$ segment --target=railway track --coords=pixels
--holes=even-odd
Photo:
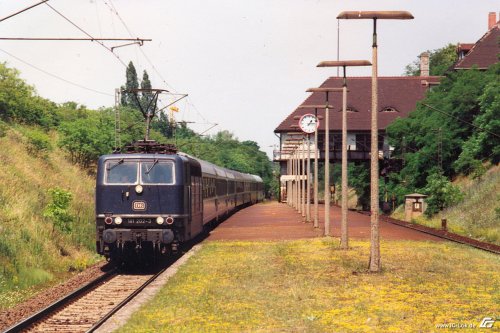
[[[419,231],[425,233],[438,237],[451,241],[471,246],[491,253],[500,254],[500,246],[493,244],[480,241],[464,236],[449,232],[445,230],[441,230],[414,223],[407,222],[395,219],[387,216],[381,215],[380,218],[383,221],[401,226]]]
[[[150,274],[122,274],[116,270],[105,275],[88,284],[30,317],[15,325],[7,329],[4,333],[19,332],[93,332],[117,311],[159,276],[167,268],[163,268],[159,272],[155,272]]]

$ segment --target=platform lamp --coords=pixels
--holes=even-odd
[[[343,11],[337,17],[337,19],[369,19],[373,20],[372,66],[372,101],[371,110],[372,114],[371,121],[371,210],[371,229],[370,250],[369,271],[373,272],[377,272],[381,270],[380,259],[379,219],[378,163],[378,90],[377,79],[378,73],[377,50],[377,34],[376,30],[377,24],[377,20],[383,19],[402,20],[414,19],[412,14],[406,11]]]
[[[300,146],[302,142],[302,140],[296,140],[295,143],[296,143],[295,156],[296,156],[295,160],[296,172],[295,171],[296,177],[296,182],[295,189],[294,193],[296,193],[296,197],[295,206],[299,213],[301,214],[303,213],[302,200],[302,188],[301,172],[302,174],[301,161]],[[299,127],[296,123],[290,126],[290,127],[295,130],[299,130]]]
[[[286,140],[286,143],[292,147],[293,151],[291,156],[292,164],[291,162],[292,168],[292,174],[293,178],[291,186],[293,196],[292,197],[292,206],[300,212],[300,199],[299,201],[300,195],[299,174],[300,168],[298,148],[302,140],[293,138]]]
[[[370,62],[366,60],[348,60],[344,61],[324,61],[319,63],[317,67],[343,67],[343,82],[342,87],[343,91],[342,108],[342,160],[341,183],[342,192],[341,197],[341,249],[348,249],[348,233],[347,210],[348,182],[347,167],[348,167],[347,154],[347,87],[346,68],[353,66],[371,66]]]
[[[302,217],[305,217],[306,222],[310,222],[310,181],[309,183],[310,167],[309,153],[310,147],[310,135],[311,123],[314,127],[317,119],[312,115],[307,114],[301,116],[297,115],[292,118],[298,122],[298,126],[301,130],[304,135],[304,140],[308,142],[303,141],[302,149],[301,149],[303,178],[301,181],[302,198],[301,196],[302,204],[301,206],[302,210]],[[306,151],[305,144],[307,143],[307,149],[308,155],[306,158]],[[310,117],[315,119],[309,119]]]
[[[319,151],[318,146],[318,130],[320,122],[318,121],[323,120],[323,116],[318,116],[318,109],[324,109],[326,105],[300,105],[299,108],[302,109],[315,109],[314,115],[317,120],[317,125],[314,132],[314,147],[315,151],[314,156],[314,180],[313,185],[314,183],[313,189],[314,205],[313,224],[314,228],[318,228],[319,226],[318,198],[318,161],[319,157],[318,155]],[[332,108],[331,104],[329,107]]]
[[[285,150],[289,150],[288,159],[288,174],[289,176],[287,180],[287,202],[290,206],[294,207],[295,201],[294,185],[295,177],[294,178],[295,170],[295,160],[294,162],[295,147],[291,145],[287,142],[284,147]]]
[[[311,146],[310,133],[316,133],[319,125],[319,120],[317,114],[317,108],[316,110],[315,114],[306,113],[300,116],[294,116],[294,119],[297,120],[300,128],[305,135],[307,145],[307,156],[306,153],[306,148],[303,147],[305,165],[302,165],[306,171],[304,174],[304,179],[306,187],[303,199],[304,199],[305,205],[304,207],[305,211],[306,222],[311,222],[311,176],[310,178],[311,172],[310,160],[311,152]],[[299,106],[299,108],[303,108],[303,106]],[[317,158],[317,153],[315,155]],[[316,194],[317,197],[317,191]]]
[[[311,88],[306,91],[309,92],[324,92],[326,95],[326,100],[324,108],[325,108],[325,172],[325,188],[324,192],[325,208],[325,219],[324,223],[325,227],[324,233],[326,237],[330,235],[330,200],[329,181],[329,165],[330,161],[329,154],[329,109],[333,109],[333,106],[329,105],[329,92],[340,92],[343,90],[339,88]]]
[[[293,151],[292,149],[285,144],[281,147],[281,151],[286,157],[287,167],[286,188],[286,203],[289,205],[293,204],[292,203],[292,195],[291,180],[290,180],[292,173],[292,163],[291,158]]]

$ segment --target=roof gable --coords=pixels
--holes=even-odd
[[[498,62],[498,55],[500,52],[500,46],[499,42],[500,36],[500,32],[499,23],[497,23],[482,37],[476,42],[464,57],[456,62],[453,69],[469,69],[476,65],[480,69],[486,69],[490,66]]]

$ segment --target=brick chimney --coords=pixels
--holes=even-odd
[[[496,24],[497,22],[496,16],[496,12],[489,12],[488,17],[488,30],[492,29]]]
[[[422,52],[420,56],[420,76],[425,77],[429,76],[430,71],[429,70],[429,53],[427,52]]]

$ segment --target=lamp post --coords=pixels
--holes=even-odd
[[[318,135],[319,121],[323,119],[321,116],[318,116],[318,108],[324,108],[324,105],[302,105],[298,107],[300,108],[307,109],[314,108],[315,112],[314,115],[316,118],[316,124],[314,132],[314,147],[315,151],[314,156],[314,184],[313,188],[314,206],[314,219],[313,217],[314,222],[313,224],[314,228],[319,228],[318,199],[318,161],[319,157],[318,144]],[[310,172],[309,168],[308,175]],[[308,208],[310,211],[310,206]],[[310,158],[310,152],[309,155]]]
[[[302,217],[306,217],[306,171],[305,158],[306,160],[305,152],[306,154],[305,147],[305,138],[302,142],[301,147],[301,194],[302,192],[301,201],[301,209]]]
[[[341,185],[342,189],[341,202],[341,249],[348,249],[348,233],[347,210],[348,182],[347,169],[348,165],[347,156],[347,90],[346,67],[351,66],[368,66],[372,64],[368,61],[364,60],[348,60],[346,61],[324,61],[318,64],[317,67],[343,67],[343,83],[342,87],[343,95],[342,120],[342,168]]]
[[[295,137],[291,139],[286,140],[287,145],[290,145],[292,148],[291,161],[292,159],[292,182],[291,186],[292,192],[292,206],[300,213],[302,213],[301,208],[301,183],[301,157],[300,146],[303,139],[302,133],[297,133],[295,133],[301,137]],[[292,125],[293,128],[298,127],[297,125]]]
[[[295,199],[294,201],[295,195],[294,186],[295,186],[294,182],[295,178],[295,158],[296,144],[294,139],[287,138],[284,142],[282,149],[286,152],[287,160],[287,175],[288,175],[286,183],[287,204],[291,206],[295,206]]]
[[[370,251],[369,270],[372,272],[377,272],[381,270],[380,259],[379,221],[379,209],[378,170],[378,85],[377,79],[378,73],[377,50],[377,31],[376,33],[377,20],[382,19],[393,19],[402,20],[415,18],[409,12],[405,11],[343,11],[337,17],[337,19],[373,19],[373,25],[372,62],[372,87],[371,92],[372,96],[371,115],[371,213],[370,217],[371,223],[371,238]]]
[[[330,206],[329,171],[329,110],[334,107],[328,104],[329,100],[329,92],[338,92],[343,90],[337,88],[311,88],[306,91],[309,92],[326,92],[326,104],[323,106],[314,105],[309,107],[317,108],[320,107],[325,108],[325,187],[324,191],[325,211],[325,219],[324,223],[325,227],[325,231],[324,232],[325,236],[330,236]],[[302,107],[307,107],[303,105]]]
[[[299,213],[303,215],[303,211],[302,198],[303,194],[302,177],[303,169],[301,165],[302,163],[302,152],[301,145],[303,145],[303,138],[296,141],[295,157],[296,163],[296,185],[295,190],[296,196],[296,205],[295,207]],[[295,124],[290,126],[296,130],[299,126]]]
[[[311,176],[311,140],[309,132],[307,135],[307,161],[306,165],[307,165],[306,169],[307,181],[306,186],[307,184],[306,193],[306,222],[311,222],[311,183],[309,180],[311,179],[310,174]]]

